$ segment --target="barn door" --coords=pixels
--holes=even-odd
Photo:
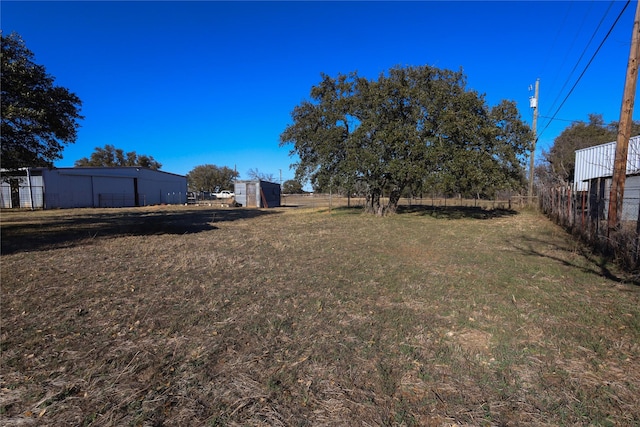
[[[10,179],[9,184],[10,182],[11,196],[11,207],[14,208],[21,208],[20,191],[20,180],[18,179]]]
[[[256,183],[247,183],[246,198],[246,207],[257,207],[256,188]]]
[[[140,205],[138,189],[138,178],[134,177],[133,180],[134,201],[134,206],[139,207]]]

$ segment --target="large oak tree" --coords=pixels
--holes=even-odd
[[[206,192],[213,192],[217,190],[226,190],[233,189],[234,181],[239,175],[237,171],[226,166],[222,166],[222,167],[210,164],[196,166],[187,175],[188,186],[191,191]]]
[[[81,100],[66,88],[54,85],[54,78],[46,72],[45,67],[34,62],[34,55],[27,47],[19,35],[15,33],[5,36],[0,33],[1,45],[1,69],[0,73],[1,101],[1,166],[6,169],[13,170],[24,167],[51,166],[55,160],[60,159],[65,145],[77,141],[78,120],[83,118],[80,114]]]
[[[426,66],[416,67],[397,67],[371,81],[354,73],[332,77],[323,74],[321,82],[311,89],[311,101],[304,101],[292,111],[293,122],[281,134],[281,145],[292,144],[291,154],[300,157],[296,167],[296,179],[301,181],[309,179],[314,187],[325,188],[329,185],[347,189],[364,186],[366,195],[366,211],[380,215],[395,212],[400,198],[407,189],[417,192],[427,190],[473,195],[489,196],[499,189],[519,188],[524,180],[523,162],[530,147],[531,129],[522,121],[514,102],[502,101],[497,107],[489,108],[483,96],[467,88],[464,73]],[[389,197],[384,204],[383,194]]]
[[[293,180],[286,180],[282,185],[282,193],[287,194],[301,194],[305,193],[303,186],[299,181]]]

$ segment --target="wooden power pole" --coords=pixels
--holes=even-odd
[[[638,73],[638,60],[640,56],[640,45],[639,41],[640,31],[640,0],[637,5],[632,34],[630,54],[628,63],[617,138],[612,185],[610,192],[610,196],[608,214],[608,232],[619,228],[620,225],[624,195],[624,189],[626,177],[626,171],[628,152],[628,143],[631,136],[632,116],[634,105]]]
[[[535,93],[534,97],[530,99],[530,105],[533,110],[533,117],[532,128],[533,138],[531,150],[530,161],[529,185],[528,192],[529,204],[532,205],[533,195],[534,178],[535,164],[535,153],[537,138],[537,126],[538,108],[539,86],[540,79],[538,78],[535,84]]]

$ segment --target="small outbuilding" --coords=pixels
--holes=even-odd
[[[0,208],[42,208],[46,209],[59,208],[102,207],[130,207],[163,204],[184,204],[187,200],[187,180],[185,176],[139,167],[79,167],[75,168],[26,168],[19,171],[3,171],[0,186]]]
[[[612,142],[582,149],[575,151],[575,169],[573,191],[586,196],[588,201],[589,213],[592,218],[605,219],[608,212],[609,197],[612,184],[616,147],[616,142]],[[640,135],[630,138],[628,148],[626,171],[626,181],[621,216],[622,221],[638,221],[640,206]]]
[[[595,178],[607,177],[613,175],[616,148],[616,141],[582,149],[575,151],[574,191],[587,191],[589,181]],[[626,170],[626,175],[632,175],[640,173],[640,135],[630,138],[628,145],[628,150]]]
[[[247,207],[270,208],[281,206],[281,188],[280,184],[259,180],[247,180],[245,181],[236,181],[234,187],[235,201],[242,206]]]

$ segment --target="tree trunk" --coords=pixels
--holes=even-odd
[[[377,216],[383,216],[396,213],[401,194],[401,191],[397,190],[393,190],[390,195],[388,203],[385,205],[381,202],[383,192],[374,190],[367,194],[365,208],[365,213],[373,214]]]
[[[383,208],[381,204],[381,192],[377,190],[373,190],[368,192],[366,196],[365,211],[366,213],[373,214],[379,216],[383,216]]]
[[[385,214],[395,214],[397,211],[397,209],[401,195],[402,190],[400,189],[396,189],[392,190],[389,196],[389,201],[385,210]]]

